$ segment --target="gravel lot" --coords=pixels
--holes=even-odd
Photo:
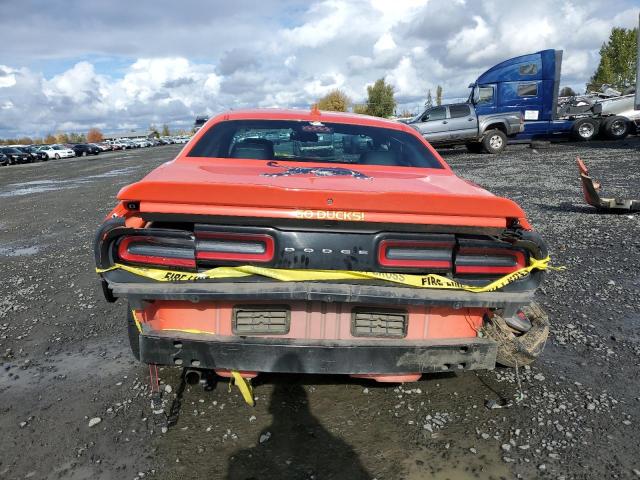
[[[640,140],[555,145],[539,151],[513,145],[502,156],[474,155],[458,149],[441,152],[459,175],[518,202],[547,241],[554,262],[568,269],[550,274],[537,297],[552,319],[552,334],[542,358],[529,369],[424,376],[420,382],[396,387],[339,377],[264,375],[256,382],[257,406],[246,407],[235,388],[230,393],[222,382],[212,390],[181,385],[180,369],[161,369],[164,410],[155,414],[150,403],[147,368],[133,361],[126,342],[124,304],[107,304],[102,298],[92,259],[93,234],[121,188],[179,152],[176,146],[103,154],[98,157],[55,161],[0,169],[0,406],[0,478],[129,479],[139,478],[324,479],[397,479],[548,478],[559,479],[640,478],[640,228],[640,215],[603,215],[583,204],[575,160],[580,154],[610,193],[640,198]],[[166,429],[166,417],[172,409],[179,412],[176,425]]]

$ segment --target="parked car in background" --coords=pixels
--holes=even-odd
[[[109,151],[111,150],[111,146],[105,143],[92,143],[88,145],[90,145],[94,146],[100,149],[100,151]]]
[[[36,146],[20,146],[15,148],[17,148],[25,153],[29,154],[32,162],[41,161],[47,161],[48,159],[47,155],[43,152],[39,151]]]
[[[0,166],[6,166],[10,164],[10,160],[9,159],[5,154],[1,153],[0,154]]]
[[[49,159],[53,159],[68,158],[75,157],[76,155],[74,150],[58,144],[52,145],[47,145],[40,150],[47,154]]]
[[[131,142],[135,145],[135,146],[140,148],[143,147],[148,147],[152,146],[152,144],[149,140],[145,139],[136,139]]]
[[[13,165],[18,164],[29,163],[31,162],[31,158],[29,154],[22,151],[15,147],[0,147],[0,152],[7,156],[9,159],[9,164]]]
[[[77,157],[78,156],[97,155],[101,152],[100,148],[94,145],[88,144],[76,144],[71,147]]]

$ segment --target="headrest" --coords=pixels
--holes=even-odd
[[[383,150],[378,151],[368,151],[361,154],[359,162],[360,164],[369,165],[378,165],[393,166],[397,166],[398,164],[397,158],[395,152],[391,151]]]
[[[237,158],[260,159],[270,160],[274,158],[274,149],[273,142],[260,138],[247,138],[235,144],[231,151],[230,158]]]

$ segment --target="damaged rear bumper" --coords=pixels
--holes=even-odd
[[[144,301],[163,300],[182,300],[196,303],[208,300],[225,300],[242,302],[251,301],[314,301],[382,305],[415,305],[446,306],[456,309],[477,307],[482,308],[507,308],[528,304],[533,298],[533,289],[520,290],[505,288],[506,291],[479,293],[451,290],[425,289],[387,285],[353,284],[321,282],[245,282],[145,283],[122,282],[103,280],[103,289],[107,298],[113,300],[119,297],[127,298],[133,308],[143,308]],[[105,277],[114,277],[116,272],[108,272]],[[533,276],[539,276],[544,272],[533,272]]]
[[[147,363],[214,369],[286,373],[331,374],[399,374],[411,372],[421,373],[484,369],[493,369],[495,365],[497,346],[494,341],[484,338],[472,338],[425,340],[418,342],[409,342],[381,340],[368,342],[338,341],[303,341],[290,339],[222,337],[214,335],[167,332],[154,332],[140,335],[140,360]]]

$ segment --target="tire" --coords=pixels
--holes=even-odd
[[[589,141],[593,139],[598,133],[598,122],[593,119],[589,118],[584,118],[576,121],[573,126],[571,132],[572,137],[576,140],[583,141]]]
[[[497,129],[493,129],[486,132],[483,138],[481,143],[483,150],[487,153],[494,154],[498,154],[502,152],[506,147],[507,138],[505,134],[501,131]]]
[[[611,140],[621,140],[626,138],[629,133],[630,129],[630,123],[625,117],[619,116],[614,116],[606,119],[602,127],[603,132],[605,137]]]
[[[84,151],[83,153],[82,151],[82,156],[85,157],[88,155],[86,151]]]
[[[531,323],[531,328],[525,333],[518,332],[508,326],[504,318],[497,314],[488,319],[482,329],[485,336],[495,341],[498,345],[496,362],[507,367],[516,367],[530,364],[542,353],[549,333],[549,323],[548,316],[537,303],[533,302],[520,310]]]
[[[60,156],[57,152],[55,155],[55,159],[59,160],[60,158]]]
[[[484,147],[483,147],[482,143],[474,142],[472,143],[466,143],[465,145],[467,149],[470,153],[480,153],[482,152]]]
[[[132,310],[128,304],[127,307],[127,330],[130,347],[132,353],[136,360],[140,361],[139,331],[137,327],[134,319]]]

